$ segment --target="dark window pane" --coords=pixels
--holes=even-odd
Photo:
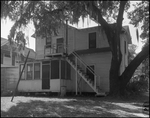
[[[51,43],[51,37],[47,37],[46,40],[46,45],[52,44]]]
[[[55,61],[51,61],[51,79],[58,79],[59,77],[59,60],[53,60]]]
[[[40,79],[40,63],[35,63],[34,66],[34,79]]]
[[[92,33],[89,33],[89,49],[92,48],[96,48],[96,32]]]
[[[32,74],[33,68],[33,64],[27,64],[27,78],[25,79],[30,80],[31,80],[33,75]]]
[[[36,71],[40,71],[40,63],[35,63],[34,66],[34,70]]]
[[[40,79],[40,71],[35,71],[34,74],[34,79]]]
[[[10,52],[9,54],[5,54],[5,57],[9,57],[10,59]]]

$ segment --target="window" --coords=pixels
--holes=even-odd
[[[51,79],[58,79],[59,77],[59,60],[53,60],[55,61],[51,61]]]
[[[31,80],[33,76],[33,64],[27,64],[27,79],[26,77],[27,80]]]
[[[94,48],[96,48],[96,32],[92,33],[89,33],[89,49]]]
[[[25,80],[25,68],[24,68],[21,78],[21,80]],[[22,71],[24,65],[22,63],[20,66],[20,75]]]
[[[1,52],[1,64],[3,64],[3,54]]]
[[[51,43],[51,37],[47,37],[46,40],[46,45],[50,45]]]
[[[11,58],[10,57],[10,53],[8,54],[9,53],[6,54],[5,52],[5,57]]]
[[[126,41],[124,41],[124,52],[126,55]]]
[[[34,66],[34,79],[40,79],[40,63],[35,63]]]

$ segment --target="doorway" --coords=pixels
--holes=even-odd
[[[42,65],[42,89],[50,89],[50,65]]]

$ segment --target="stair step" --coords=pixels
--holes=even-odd
[[[103,96],[106,96],[106,93],[104,92],[100,92],[95,95],[97,97]]]

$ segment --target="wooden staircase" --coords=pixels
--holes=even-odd
[[[99,76],[94,73],[93,72],[95,71],[91,69],[93,68],[91,68],[84,62],[83,61],[76,52],[73,52],[72,54],[75,58],[74,59],[76,60],[71,59],[70,57],[66,57],[66,61],[71,65],[74,70],[75,68],[75,71],[79,74],[77,75],[81,75],[80,76],[90,87],[96,94],[95,96],[106,96],[106,93],[101,90],[100,91],[99,85],[98,87],[96,82],[98,81],[96,81]],[[88,75],[86,73],[79,64],[78,62],[82,63],[82,66],[83,64],[85,68],[86,66],[86,70],[87,69],[93,73],[95,75],[93,76],[95,77],[93,82],[92,79],[90,79]]]

